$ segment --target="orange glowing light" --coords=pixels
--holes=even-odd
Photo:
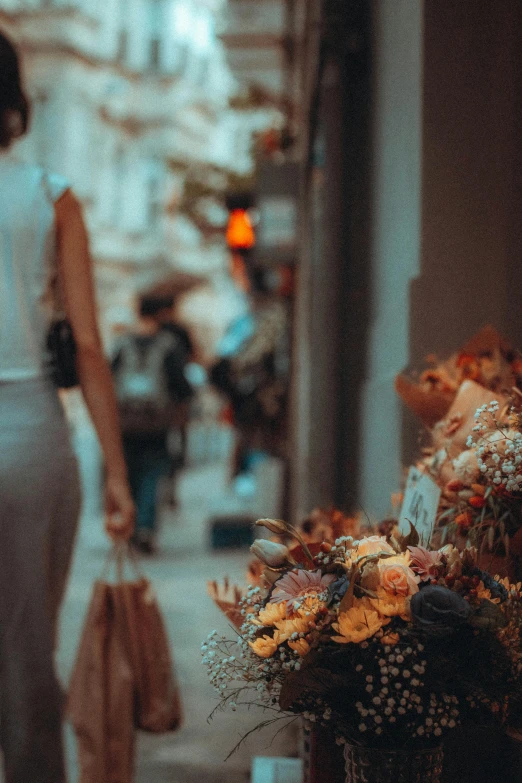
[[[243,209],[233,209],[230,214],[226,235],[226,240],[229,247],[236,250],[246,250],[252,248],[255,244],[255,235],[253,227],[249,217],[247,211]]]

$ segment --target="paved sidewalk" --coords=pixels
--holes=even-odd
[[[292,755],[295,750],[295,735],[281,735],[271,744],[272,733],[256,734],[227,763],[222,762],[241,735],[261,719],[261,715],[221,713],[209,724],[206,719],[215,704],[214,691],[207,682],[206,671],[200,662],[200,644],[213,628],[225,634],[231,629],[206,594],[206,579],[221,579],[225,574],[243,584],[248,552],[213,553],[207,547],[206,524],[209,514],[216,506],[218,475],[203,469],[185,476],[180,487],[182,507],[177,513],[164,514],[159,555],[143,561],[143,569],[154,583],[166,620],[173,648],[184,701],[185,721],[182,729],[175,733],[158,736],[141,734],[138,743],[136,783],[246,783],[250,775],[252,755]],[[93,582],[100,574],[108,548],[92,520],[81,534],[62,617],[62,629],[58,660],[60,674],[66,683],[72,666]],[[78,778],[72,733],[69,728],[67,736],[71,783],[77,783]]]

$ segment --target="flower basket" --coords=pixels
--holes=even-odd
[[[304,729],[304,783],[321,783],[326,780],[330,783],[345,783],[343,748],[335,742],[335,735],[330,729],[320,726],[315,726],[310,729]]]
[[[368,747],[346,744],[344,751],[346,766],[346,783],[440,783],[442,774],[443,752],[442,746],[418,750],[402,751],[389,751]]]
[[[212,631],[202,646],[203,661],[218,695],[218,704],[212,714],[229,706],[262,709],[265,717],[256,728],[290,724],[303,718],[311,730],[304,755],[307,783],[342,783],[343,777],[339,746],[347,745],[345,783],[441,783],[442,765],[441,743],[456,730],[474,725],[487,726],[491,734],[517,722],[522,712],[522,585],[495,577],[477,566],[477,549],[467,548],[461,552],[451,544],[431,551],[421,546],[413,524],[407,536],[367,536],[358,540],[342,536],[311,551],[291,525],[280,520],[263,519],[257,523],[274,533],[294,535],[301,545],[297,548],[262,539],[255,544],[256,556],[264,558],[266,586],[250,586],[239,605],[242,622],[235,640]]]

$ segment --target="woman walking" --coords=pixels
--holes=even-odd
[[[64,415],[51,379],[46,346],[52,311],[51,295],[53,278],[58,275],[77,348],[77,367],[81,388],[102,446],[106,467],[107,530],[110,536],[128,538],[134,528],[134,511],[123,457],[110,371],[105,361],[97,327],[88,241],[79,204],[65,179],[16,160],[11,144],[27,130],[30,110],[21,82],[18,56],[11,42],[0,32],[0,746],[3,753],[6,783],[65,783],[62,744],[62,700],[53,662],[56,622],[71,559],[80,502],[78,476]]]

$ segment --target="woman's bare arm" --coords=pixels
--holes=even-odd
[[[129,536],[134,526],[134,507],[128,485],[127,472],[123,454],[116,402],[110,368],[105,358],[97,323],[92,264],[87,233],[79,202],[71,192],[67,191],[55,204],[58,250],[59,271],[62,283],[66,312],[71,324],[77,347],[77,366],[81,389],[99,439],[104,457],[107,475],[106,492],[109,533]]]

